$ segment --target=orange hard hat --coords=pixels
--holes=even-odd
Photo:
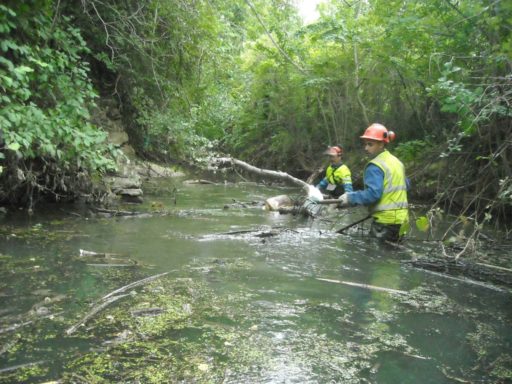
[[[390,131],[388,132],[387,128],[381,124],[373,123],[366,129],[364,133],[360,138],[373,140],[380,141],[387,143],[394,140],[396,136],[394,132]]]
[[[343,150],[341,146],[330,146],[332,147],[328,147],[326,151],[324,151],[325,156],[326,155],[333,156],[341,156],[343,152]]]

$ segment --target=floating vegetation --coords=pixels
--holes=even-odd
[[[478,323],[475,331],[467,335],[467,340],[478,357],[476,369],[486,371],[491,379],[496,383],[505,383],[512,382],[512,353],[503,351],[499,346],[503,343],[503,337],[502,332],[491,325],[486,323]],[[510,337],[508,342],[511,342]]]
[[[245,367],[260,364],[264,356],[263,345],[257,346],[258,340],[252,337],[252,331],[236,323],[229,318],[235,314],[225,314],[222,309],[228,306],[225,300],[213,294],[204,283],[196,282],[191,279],[170,279],[166,278],[146,286],[142,291],[96,318],[88,329],[80,330],[94,338],[109,339],[108,347],[100,351],[89,352],[74,361],[68,363],[69,379],[80,377],[90,380],[94,378],[116,382],[137,380],[150,383],[185,381],[204,382],[219,382],[228,374],[228,363],[231,370],[238,365]],[[135,311],[141,312],[145,308],[149,311],[159,310],[152,316],[130,316]]]
[[[428,287],[422,285],[410,291],[408,295],[401,296],[397,298],[402,304],[406,304],[404,313],[411,312],[415,313],[420,312],[442,314],[448,314],[461,311],[461,308],[443,292],[433,287]]]

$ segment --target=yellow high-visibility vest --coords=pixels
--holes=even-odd
[[[326,178],[329,184],[335,185],[352,184],[351,173],[348,167],[344,164],[336,168],[331,165],[329,165],[326,171]]]
[[[369,208],[371,214],[376,222],[384,224],[402,224],[408,221],[408,210],[407,189],[405,171],[402,162],[388,151],[383,151],[366,165],[373,164],[380,168],[384,174],[383,193],[380,200]]]

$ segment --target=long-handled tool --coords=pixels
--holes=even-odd
[[[354,226],[367,220],[373,216],[369,215],[365,217],[350,224],[345,226],[342,228],[336,231],[336,233],[340,234],[346,230]]]
[[[339,204],[340,202],[340,200],[336,199],[323,199],[325,200],[317,201],[315,202],[318,204],[324,205],[331,204]]]
[[[339,234],[340,234],[346,230],[354,226],[367,220],[372,217],[371,215],[367,215],[367,216],[340,229],[335,232]],[[340,201],[337,199],[325,199],[320,201],[316,201],[315,204],[325,205],[330,204],[339,204]]]

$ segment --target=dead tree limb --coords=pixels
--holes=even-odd
[[[371,290],[379,291],[396,294],[407,294],[409,293],[405,291],[388,288],[365,284],[353,282],[336,280],[333,279],[317,278],[317,280],[323,281],[340,284],[352,286]]]
[[[165,272],[159,274],[148,277],[134,282],[124,286],[106,295],[99,300],[96,304],[81,320],[71,327],[66,330],[66,334],[70,335],[76,331],[79,327],[85,323],[99,312],[105,308],[112,303],[116,301],[129,295],[129,294],[114,295],[124,292],[129,289],[133,288],[137,286],[143,285],[156,279],[166,275],[171,272]]]
[[[99,305],[95,307],[84,316],[81,320],[71,327],[66,330],[66,334],[69,335],[73,334],[81,325],[85,324],[88,320],[112,303],[116,301],[129,295],[130,294],[123,294],[125,295],[114,296],[105,301]]]
[[[417,268],[433,271],[452,276],[462,276],[484,282],[508,287],[512,287],[512,274],[510,269],[481,263],[477,263],[467,260],[463,260],[450,257],[436,258],[427,258],[422,257],[415,260],[408,260],[402,262]]]
[[[267,176],[273,178],[289,182],[295,185],[302,187],[307,194],[307,197],[299,210],[299,212],[311,217],[315,217],[320,212],[321,206],[317,204],[322,201],[323,198],[320,191],[313,186],[304,181],[294,177],[284,172],[258,168],[240,160],[228,157],[214,159],[214,163],[217,165],[227,164],[239,167],[247,171],[263,177]],[[276,196],[272,201],[267,200],[266,205],[270,210],[277,210],[285,208],[293,208],[291,201],[286,195]],[[337,201],[331,201],[327,204],[337,203]],[[287,199],[288,203],[284,204],[282,203]]]
[[[0,374],[4,374],[3,373],[15,371],[22,368],[32,367],[38,365],[42,364],[47,362],[47,360],[38,360],[40,361],[31,362],[17,365],[0,369]]]
[[[304,181],[294,177],[285,172],[265,169],[258,168],[243,161],[236,159],[228,157],[221,158],[217,158],[213,161],[218,165],[225,164],[230,164],[241,168],[247,171],[258,175],[264,177],[270,177],[275,179],[279,179],[285,181],[291,182],[292,184],[307,188],[308,184]]]
[[[63,311],[55,313],[51,313],[47,315],[38,317],[38,318],[32,320],[28,320],[23,322],[14,324],[9,326],[5,328],[0,329],[0,334],[1,334],[13,331],[19,328],[33,323],[36,321],[41,319],[52,318],[55,316],[60,315]]]
[[[129,284],[118,289],[110,293],[103,297],[100,301],[104,301],[110,297],[127,290],[133,288],[137,286],[143,285],[147,283],[157,279],[170,273],[171,272],[165,272],[159,274],[148,277]]]

